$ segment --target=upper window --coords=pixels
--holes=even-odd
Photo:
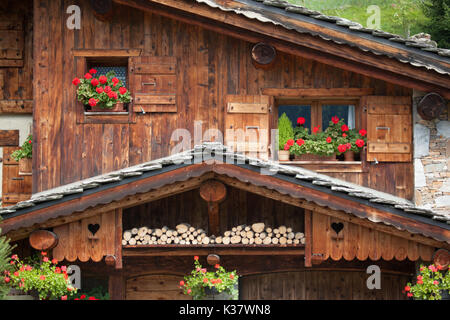
[[[328,127],[332,117],[336,115],[339,119],[343,119],[350,129],[358,127],[356,101],[310,100],[311,101],[291,100],[283,100],[278,103],[278,117],[285,113],[291,121],[294,127],[297,125],[297,120],[300,116],[305,119],[304,127],[308,128],[310,133],[312,128],[319,127],[319,131],[323,131]]]

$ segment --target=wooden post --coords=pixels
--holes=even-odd
[[[215,235],[219,235],[219,203],[225,199],[226,195],[226,188],[224,184],[220,182],[213,180],[207,180],[200,188],[200,195],[208,204],[209,226],[209,233]]]
[[[109,277],[109,291],[110,299],[113,300],[124,300],[125,298],[125,281],[122,272],[113,272]]]
[[[310,210],[305,210],[305,224],[304,222],[305,228],[305,267],[312,267],[312,258],[311,260],[312,254],[312,211]]]
[[[120,208],[115,210],[115,233],[116,231],[115,238],[115,268],[118,269],[122,269],[123,264],[122,263],[122,235],[123,231],[122,222],[122,208]]]

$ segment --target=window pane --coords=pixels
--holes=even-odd
[[[355,127],[355,105],[322,105],[322,127],[324,131],[328,127],[332,117],[336,115],[339,119],[343,118],[345,122],[348,126],[351,129]]]
[[[301,117],[305,118],[305,122],[304,127],[311,129],[311,106],[307,105],[279,105],[278,108],[278,117],[280,117],[284,112],[292,122],[293,127],[297,127],[297,120],[300,116]]]
[[[126,81],[127,67],[123,66],[93,66],[93,68],[97,70],[97,72],[96,76],[105,75],[110,71],[113,70],[115,73],[117,78],[122,81],[124,87],[125,86],[126,88]]]

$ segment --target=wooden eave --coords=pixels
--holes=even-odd
[[[442,74],[424,67],[415,67],[408,62],[414,63],[414,56],[420,53],[414,53],[414,49],[403,49],[399,47],[359,36],[348,32],[344,32],[307,21],[295,19],[282,15],[270,14],[269,18],[278,19],[282,25],[261,22],[256,19],[250,19],[243,15],[237,14],[233,10],[244,11],[250,9],[248,5],[235,1],[215,1],[232,11],[224,11],[196,2],[181,0],[114,0],[114,2],[177,20],[254,43],[263,41],[273,46],[278,50],[291,54],[304,57],[347,70],[407,87],[427,92],[433,91],[450,100],[450,64],[450,60],[440,57],[435,59],[425,53],[419,56],[424,63],[444,69],[447,74]],[[289,27],[297,30],[288,30]]]
[[[279,174],[273,176],[263,175],[254,168],[246,164],[227,164],[215,161],[210,163],[172,165],[166,170],[151,173],[146,176],[125,179],[121,182],[108,184],[101,187],[86,191],[81,194],[69,196],[30,208],[20,214],[6,218],[1,225],[2,231],[13,240],[25,238],[33,231],[40,228],[49,228],[120,208],[124,209],[198,188],[205,180],[216,179],[228,185],[267,197],[272,199],[362,225],[377,230],[431,246],[450,248],[450,226],[429,219],[417,217],[386,206],[352,198],[321,186],[314,186],[305,182],[300,183],[293,178]]]

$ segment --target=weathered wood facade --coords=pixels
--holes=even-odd
[[[244,4],[233,1],[216,1],[219,6],[230,6],[230,11],[220,10],[196,1],[112,1],[112,11],[105,16],[98,14],[88,0],[67,1],[35,0],[26,7],[32,12],[24,38],[24,75],[17,75],[17,82],[1,86],[2,79],[18,70],[0,67],[0,87],[6,100],[33,99],[34,139],[32,189],[39,201],[5,210],[2,229],[27,252],[26,240],[34,230],[52,230],[60,240],[52,252],[56,259],[79,265],[87,277],[107,277],[111,296],[115,299],[184,299],[175,283],[191,270],[193,255],[219,254],[225,267],[237,270],[240,276],[240,299],[403,299],[401,288],[414,275],[418,262],[432,262],[435,249],[449,249],[449,231],[445,222],[435,222],[428,211],[414,215],[415,209],[401,199],[412,200],[414,195],[412,112],[413,89],[438,92],[447,99],[450,95],[445,89],[450,83],[448,76],[398,61],[397,57],[409,52],[364,38],[359,45],[369,48],[363,52],[359,49],[236,14],[231,11]],[[291,163],[342,180],[342,184],[316,176],[301,178],[302,171],[274,177],[257,174],[254,168],[225,163],[182,165],[158,159],[169,155],[179,141],[171,134],[177,129],[186,129],[192,140],[182,142],[187,148],[220,138],[215,130],[221,131],[226,145],[240,144],[226,134],[227,129],[255,129],[261,140],[257,150],[245,150],[263,159],[274,156],[268,131],[277,128],[278,106],[287,101],[309,100],[353,101],[356,109],[356,127],[368,129],[369,145],[359,161],[328,163],[309,162]],[[305,234],[304,245],[137,245],[122,245],[123,231],[142,226],[174,228],[179,222],[186,222],[211,234],[213,230],[222,233],[237,225],[263,222],[268,226],[285,225]],[[83,76],[92,66],[125,66],[127,85],[134,99],[126,114],[87,114],[77,100],[72,78]],[[226,186],[226,196],[213,211],[198,192],[210,179]],[[252,60],[252,47],[262,41],[276,49],[275,62],[263,68]],[[372,264],[381,266],[382,290],[368,290],[366,268]],[[80,30],[68,28],[66,8],[76,4],[81,10]],[[355,190],[344,181],[397,196],[375,205],[378,193],[367,195],[367,189]],[[141,171],[108,175],[112,171],[146,163],[155,160]],[[356,35],[335,32],[330,28],[329,33],[351,42]],[[51,189],[81,181],[74,190]],[[450,62],[437,59],[436,64],[447,71]],[[377,127],[392,126],[388,134],[380,135]],[[393,57],[374,55],[371,50],[379,50]],[[292,22],[290,17],[285,20],[297,27],[304,22]],[[85,179],[104,175],[93,182]],[[54,198],[45,198],[47,189]],[[30,184],[21,187],[26,194]],[[427,55],[423,61],[435,61]],[[326,32],[317,26],[316,32]]]

